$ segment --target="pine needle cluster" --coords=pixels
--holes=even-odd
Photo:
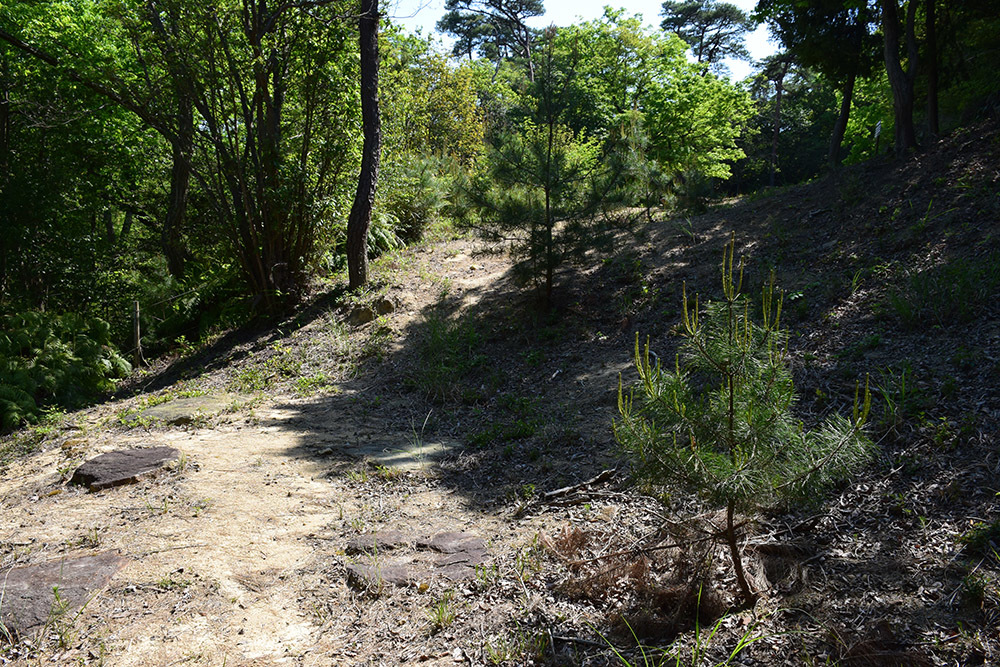
[[[648,341],[642,350],[636,338],[635,364],[640,380],[630,392],[619,386],[619,419],[614,422],[615,439],[633,456],[638,476],[654,487],[674,486],[696,493],[715,505],[727,508],[727,529],[723,536],[729,544],[741,590],[748,603],[755,597],[744,577],[732,515],[737,511],[748,513],[777,504],[813,497],[829,483],[847,476],[870,457],[872,444],[863,431],[871,403],[868,387],[857,389],[851,418],[833,414],[815,429],[806,429],[793,413],[796,395],[788,363],[788,332],[780,327],[781,299],[772,280],[763,288],[760,322],[753,321],[750,299],[742,294],[743,266],[734,272],[734,240],[726,247],[722,268],[723,300],[700,305],[696,297],[692,305],[684,291],[682,335],[684,339],[672,369],[663,368],[658,360],[652,362]]]

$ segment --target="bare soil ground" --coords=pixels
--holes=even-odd
[[[70,416],[57,427],[14,434],[28,454],[4,462],[0,490],[0,571],[71,555],[118,549],[130,562],[82,610],[57,616],[39,635],[0,647],[0,664],[208,665],[471,664],[657,664],[656,646],[680,653],[682,665],[722,663],[742,638],[760,638],[728,664],[956,665],[1000,663],[1000,453],[996,447],[1000,419],[1000,277],[1000,136],[995,123],[956,133],[903,163],[862,165],[814,183],[716,207],[702,215],[661,220],[620,236],[618,247],[562,274],[553,313],[537,314],[529,290],[514,283],[508,258],[465,238],[438,239],[379,260],[372,292],[350,298],[335,286],[277,327],[228,333],[206,348],[133,378],[120,397]],[[719,520],[714,509],[677,493],[654,498],[637,491],[611,434],[620,373],[630,383],[632,350],[638,333],[666,360],[676,349],[681,287],[709,296],[717,293],[722,247],[732,233],[747,264],[746,285],[759,285],[772,270],[784,291],[801,417],[807,423],[850,405],[857,381],[868,376],[876,397],[872,428],[880,454],[864,472],[813,507],[748,517],[743,540],[760,601],[753,609],[736,610],[729,563],[710,537]],[[184,453],[175,467],[138,484],[90,493],[66,483],[78,463],[112,449],[164,445]],[[446,531],[483,537],[490,558],[465,581],[438,577],[413,542]],[[227,392],[236,397],[225,412],[173,427],[137,416],[143,407],[182,396]],[[409,562],[416,573],[408,585],[351,582],[347,569],[358,562],[380,567]],[[347,551],[353,537],[392,530],[411,537],[409,545],[365,556]],[[399,449],[429,453],[397,468],[357,454]]]

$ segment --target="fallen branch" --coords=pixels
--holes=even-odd
[[[540,497],[539,502],[543,502],[547,503],[554,500],[581,490],[590,490],[590,486],[602,483],[613,477],[617,472],[617,468],[611,468],[603,471],[592,478],[583,482],[544,493]]]

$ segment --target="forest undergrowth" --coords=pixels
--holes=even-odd
[[[718,204],[702,215],[661,216],[557,275],[549,312],[541,313],[515,279],[507,256],[459,235],[441,236],[379,258],[370,290],[350,298],[326,283],[304,309],[275,326],[232,332],[133,375],[112,401],[7,435],[0,444],[3,512],[34,513],[22,526],[0,531],[2,569],[114,547],[140,564],[127,566],[81,613],[19,643],[0,645],[0,664],[135,664],[129,637],[149,636],[147,665],[185,658],[200,664],[271,664],[292,654],[299,664],[422,662],[426,664],[691,665],[974,665],[1000,662],[1000,454],[996,445],[1000,422],[1000,312],[995,298],[1000,279],[1000,134],[995,121],[958,131],[906,160],[855,165],[811,183]],[[782,296],[796,419],[812,428],[834,413],[849,414],[859,382],[870,387],[872,457],[865,467],[805,508],[769,507],[735,517],[753,604],[743,605],[724,544],[725,514],[681,491],[636,487],[630,462],[611,435],[620,376],[626,387],[637,379],[630,364],[637,334],[670,366],[678,345],[682,291],[709,296],[718,291],[722,250],[732,234],[754,290],[773,274]],[[468,581],[358,590],[347,581],[349,538],[392,530],[417,532],[429,528],[477,533],[486,543],[490,559]],[[237,469],[249,496],[299,498],[293,472],[312,495],[282,516],[266,506],[253,509],[277,525],[306,516],[287,563],[246,563],[236,534],[225,574],[197,555],[237,503],[199,479]],[[140,497],[109,513],[99,500],[67,487],[65,467],[121,443],[151,444],[179,442],[192,464],[135,488]],[[340,454],[342,443],[393,439],[448,448],[420,470],[404,470]],[[233,399],[228,412],[176,427],[134,418],[143,407],[185,396],[224,393]],[[244,607],[273,614],[275,629],[249,627]],[[187,653],[172,646],[170,637],[197,638]],[[82,520],[60,519],[68,507],[87,508]],[[225,442],[232,456],[224,461],[210,443]],[[266,430],[277,449],[249,435]],[[152,610],[147,616],[123,614],[136,605]]]

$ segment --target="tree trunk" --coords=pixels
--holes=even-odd
[[[839,166],[842,160],[841,151],[842,144],[849,118],[850,110],[853,98],[853,92],[856,80],[857,70],[853,69],[844,84],[842,92],[842,100],[839,114],[832,131],[828,159],[830,166],[835,168]]]
[[[348,221],[347,232],[347,254],[349,278],[349,289],[356,290],[364,286],[368,279],[367,241],[377,184],[381,145],[381,134],[378,93],[378,31],[379,15],[378,0],[362,0],[362,12],[359,20],[361,72],[361,100],[364,141],[358,186]]]
[[[779,137],[780,135],[781,105],[783,90],[783,81],[787,73],[788,67],[788,62],[779,66],[780,68],[774,80],[776,90],[771,153],[769,163],[769,186],[775,186]]]
[[[531,50],[531,34],[529,28],[522,23],[519,27],[519,30],[522,36],[522,46],[527,63],[529,82],[534,83],[535,79],[535,73]]]
[[[927,0],[926,15],[926,27],[925,31],[927,43],[928,73],[928,105],[927,109],[928,119],[928,127],[931,135],[936,137],[939,133],[938,102],[938,61],[936,31],[936,14],[935,10],[936,0]]]
[[[130,209],[124,212],[124,218],[119,237],[120,242],[124,245],[129,237],[133,221],[134,213]]]
[[[113,220],[113,210],[109,207],[104,209],[102,215],[102,219],[104,226],[106,239],[109,245],[110,246],[114,246],[116,239],[116,235]]]
[[[745,605],[750,606],[756,601],[756,595],[752,590],[747,580],[743,566],[742,557],[739,550],[734,521],[735,507],[735,500],[730,500],[727,505],[727,526],[725,535],[729,548],[742,598]]]
[[[170,138],[172,161],[169,200],[160,239],[161,248],[167,261],[169,273],[179,281],[184,278],[187,253],[181,239],[181,232],[187,206],[192,166],[194,128],[193,117],[193,101],[189,91],[181,89],[185,86],[177,85],[178,99],[177,134]]]
[[[5,175],[9,159],[10,135],[10,89],[11,89],[9,65],[5,51],[0,49],[0,167]]]
[[[10,125],[10,92],[11,88],[9,64],[5,46],[0,51],[0,185],[9,177]],[[0,234],[0,304],[3,304],[6,292],[7,276],[7,234]],[[0,214],[0,221],[7,222],[6,216]]]
[[[898,156],[917,146],[913,122],[913,110],[914,100],[912,72],[916,61],[913,52],[916,40],[911,40],[912,28],[912,18],[915,12],[916,0],[911,0],[907,13],[907,42],[909,59],[908,68],[909,72],[903,72],[899,55],[900,43],[900,28],[897,0],[881,0],[882,10],[882,23],[884,38],[884,58],[893,96],[895,131],[895,151]]]

